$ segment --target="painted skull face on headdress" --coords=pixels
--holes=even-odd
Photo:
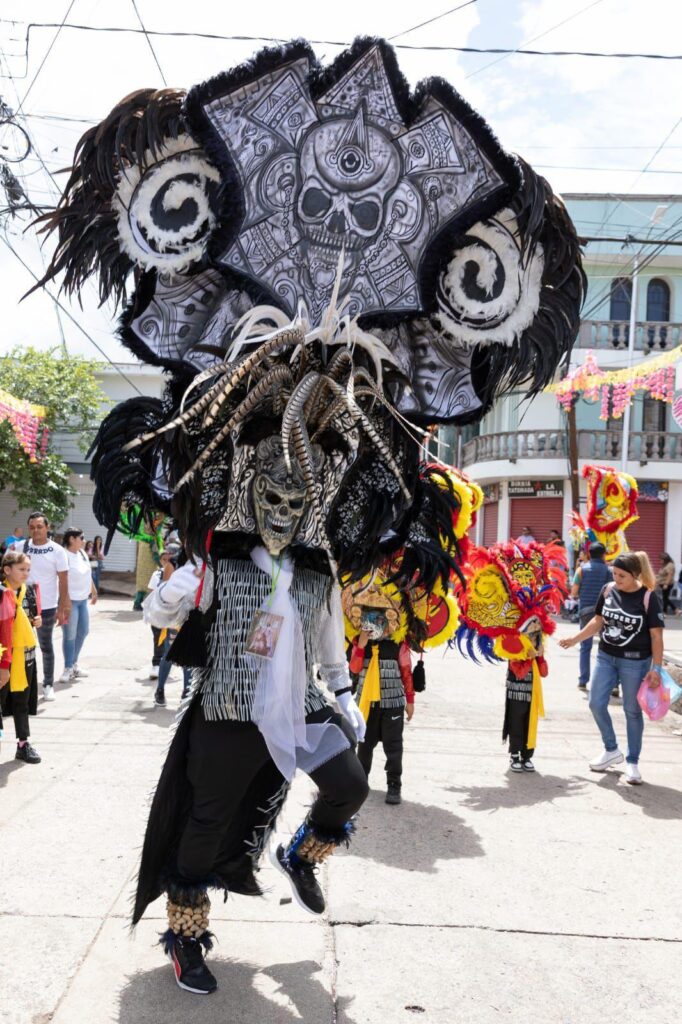
[[[284,457],[281,440],[277,435],[259,442],[256,451],[256,473],[252,487],[252,499],[258,531],[264,545],[271,555],[277,557],[294,541],[306,509],[307,496],[305,482],[297,462],[293,460],[288,470]],[[322,462],[322,453],[318,448],[316,453]]]

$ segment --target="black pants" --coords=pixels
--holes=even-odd
[[[531,702],[507,698],[506,712],[510,754],[519,754],[524,760],[532,757],[535,749],[529,749],[526,745],[527,741]]]
[[[54,683],[54,658],[53,635],[57,608],[43,609],[42,614],[42,624],[37,630],[39,644],[42,655],[43,677],[43,686],[52,686]]]
[[[264,738],[254,723],[227,720],[207,721],[198,707],[191,725],[187,770],[193,793],[192,807],[179,843],[177,857],[178,875],[187,883],[204,880],[216,872],[226,855],[225,836],[234,834],[234,820],[243,814],[243,802],[248,801],[248,792],[257,775],[271,759]],[[366,777],[353,749],[347,749],[310,774],[319,791],[310,813],[312,823],[323,831],[339,832],[364,803],[368,793]],[[326,721],[334,717],[331,712],[316,712],[309,716],[308,721]]]
[[[30,737],[29,720],[29,704],[30,686],[22,691],[10,692],[10,685],[8,683],[0,689],[0,705],[3,716],[9,714],[13,716],[16,739],[20,741],[26,740]]]
[[[674,614],[675,608],[670,599],[670,594],[673,588],[672,585],[664,587],[661,587],[662,599],[662,609],[664,614],[667,614],[669,607]]]
[[[157,667],[160,665],[164,651],[164,645],[158,643],[162,631],[159,627],[152,626],[153,640],[153,648],[152,665]]]
[[[358,758],[367,775],[370,774],[375,746],[381,741],[386,756],[385,769],[388,783],[399,786],[401,782],[402,770],[404,719],[404,708],[381,708],[379,703],[373,703],[370,708],[365,738],[358,746]]]

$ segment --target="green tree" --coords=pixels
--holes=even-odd
[[[55,432],[74,434],[81,451],[87,451],[101,418],[101,409],[108,399],[95,379],[97,363],[80,357],[64,356],[60,348],[42,352],[30,347],[16,347],[0,358],[0,387],[14,396],[46,408],[46,424],[50,432],[50,440],[46,456],[32,463],[17,441],[9,423],[0,422],[0,486],[10,491],[20,508],[42,510],[57,524],[66,517],[76,491],[69,484],[69,468],[52,449]]]

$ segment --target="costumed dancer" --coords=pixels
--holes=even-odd
[[[572,513],[571,539],[575,550],[589,551],[591,544],[600,543],[605,549],[605,562],[612,562],[620,554],[629,550],[625,535],[626,528],[639,518],[637,511],[638,489],[637,481],[630,475],[606,466],[586,465],[581,472],[587,483],[587,505],[585,517],[576,512]]]
[[[535,772],[533,760],[537,741],[538,718],[544,717],[542,679],[549,674],[543,652],[545,636],[554,633],[555,625],[550,615],[558,612],[567,589],[567,564],[565,546],[554,544],[540,545],[509,542],[471,550],[465,567],[466,585],[458,593],[461,621],[456,640],[461,653],[477,661],[479,655],[489,661],[507,660],[505,713],[502,738],[509,741],[510,769],[515,772]]]
[[[390,587],[385,581],[379,584],[375,578],[371,583],[347,587],[343,593],[347,622],[356,622],[355,635],[349,644],[349,666],[357,703],[367,727],[365,736],[358,748],[358,757],[368,779],[371,771],[374,749],[381,741],[386,758],[385,769],[387,781],[386,803],[396,805],[401,803],[401,792],[404,719],[411,721],[414,711],[414,689],[410,649],[405,639],[406,623],[401,625],[399,595],[394,589],[393,599],[389,595]]]
[[[30,764],[40,763],[41,757],[30,742],[29,716],[37,714],[38,685],[37,678],[35,629],[42,624],[39,585],[27,583],[31,559],[23,553],[10,551],[2,557],[2,581],[0,591],[0,736],[2,732],[2,715],[13,715],[17,743],[16,758]]]
[[[342,598],[349,662],[356,700],[367,724],[366,738],[358,745],[358,756],[369,778],[375,748],[381,742],[386,758],[385,769],[387,780],[386,804],[401,804],[404,720],[412,721],[415,704],[415,690],[422,692],[425,687],[423,652],[448,642],[458,627],[458,609],[451,592],[452,578],[445,589],[438,580],[429,593],[417,585],[400,590],[391,581],[400,565],[402,556],[399,552],[374,574],[344,588]],[[465,562],[469,547],[467,532],[473,526],[483,498],[481,487],[453,468],[428,465],[432,481],[447,493],[451,488],[456,497],[451,525],[440,536],[445,545],[455,537],[457,549],[450,551],[457,563]],[[413,675],[411,650],[421,657]]]
[[[442,80],[423,83],[413,97],[387,43],[364,38],[324,69],[304,41],[269,51],[185,94],[172,89],[133,92],[80,141],[60,205],[41,219],[60,238],[44,280],[63,272],[66,291],[77,293],[91,274],[98,274],[101,299],[121,300],[135,271],[134,295],[123,316],[120,337],[136,356],[169,372],[164,398],[134,398],[113,410],[99,430],[93,462],[95,514],[112,534],[122,505],[172,514],[189,559],[149,600],[149,621],[185,621],[173,648],[176,662],[201,659],[154,798],[144,846],[133,920],[164,890],[168,895],[169,929],[163,938],[180,985],[203,994],[216,988],[202,957],[208,938],[208,888],[257,893],[255,873],[296,766],[309,773],[320,790],[309,815],[275,857],[302,903],[318,913],[324,902],[313,869],[347,840],[368,784],[352,747],[365,728],[350,692],[337,578],[358,580],[401,550],[397,586],[446,587],[454,567],[452,524],[457,497],[419,468],[420,439],[429,423],[473,423],[502,395],[522,385],[531,396],[547,386],[575,337],[584,282],[576,233],[560,201],[528,165],[504,152],[483,120]],[[317,679],[335,695],[340,714],[327,703]]]

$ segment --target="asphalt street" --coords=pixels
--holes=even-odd
[[[452,652],[427,657],[427,686],[407,731],[403,805],[385,806],[382,757],[376,756],[370,798],[361,813],[351,849],[332,858],[323,872],[329,911],[321,918],[308,917],[292,903],[284,880],[268,864],[262,871],[264,898],[215,898],[211,923],[219,941],[210,959],[220,990],[210,997],[194,997],[175,987],[171,969],[154,943],[165,922],[160,900],[131,936],[127,919],[148,804],[163,759],[181,687],[178,669],[167,686],[168,709],[152,707],[151,634],[123,598],[101,600],[81,662],[90,678],[57,688],[57,698],[32,721],[33,741],[44,759],[38,767],[15,762],[12,722],[6,722],[0,755],[0,1021],[4,1024],[223,1024],[409,1024],[486,1024],[531,1021],[535,1024],[668,1024],[679,1019],[679,968],[682,945],[679,874],[682,833],[682,719],[676,716],[646,726],[641,767],[645,785],[627,787],[619,768],[597,776],[586,765],[600,750],[599,736],[577,682],[577,654],[549,643],[550,678],[545,682],[546,719],[540,723],[536,775],[511,775],[501,739],[505,666],[476,666]],[[306,777],[297,780],[280,827],[296,827],[312,792]],[[682,631],[670,633],[670,647],[682,650]],[[624,742],[623,714],[616,703],[617,732]],[[558,637],[573,629],[561,623]]]

